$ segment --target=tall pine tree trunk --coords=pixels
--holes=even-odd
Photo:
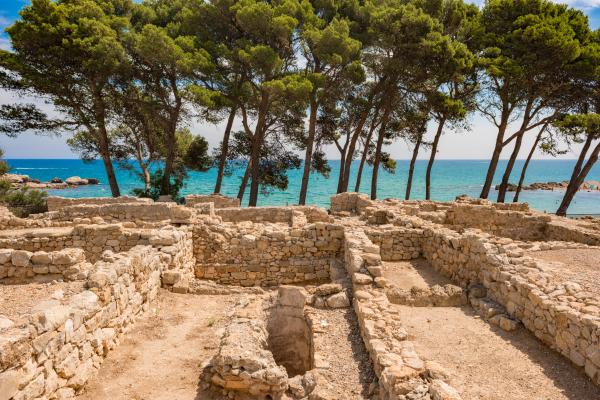
[[[303,173],[301,184],[299,199],[299,205],[305,205],[312,163],[312,156],[316,131],[316,125],[318,106],[316,98],[316,93],[313,93],[310,102],[309,126],[308,131],[308,137],[307,139]]]
[[[410,198],[412,183],[414,173],[414,169],[416,161],[422,140],[423,135],[422,133],[418,135],[413,152],[410,164],[409,169],[407,184],[405,196],[405,200],[409,200]]]
[[[251,168],[251,164],[252,163],[248,162],[239,188],[237,197],[240,201],[240,203],[242,202],[245,192],[250,175]]]
[[[390,112],[390,105],[388,100],[385,106],[378,135],[374,162],[371,183],[371,199],[376,201],[377,197],[377,185],[379,166],[381,159],[381,153],[382,147],[384,140],[388,119]]]
[[[99,148],[107,176],[111,192],[112,197],[120,197],[120,191],[118,183],[116,177],[110,154],[108,142],[108,138],[106,134],[100,133]]]
[[[343,185],[344,175],[345,161],[346,153],[344,150],[341,154],[340,165],[340,169],[338,177],[338,181],[337,192],[338,194],[343,192]]]
[[[374,113],[369,131],[367,137],[365,141],[363,152],[360,163],[357,175],[355,187],[355,192],[360,192],[360,188],[363,170],[368,154],[368,152],[372,138],[373,133],[377,125],[376,123],[378,114],[380,109],[377,107]]]
[[[229,145],[230,135],[233,123],[235,118],[236,112],[236,108],[234,105],[231,109],[224,134],[221,149],[221,153],[219,161],[217,177],[214,190],[215,195],[221,193],[222,182],[224,174],[224,170],[227,162],[228,151]]]
[[[524,181],[529,164],[543,134],[544,129],[541,129],[533,145],[523,166],[518,184],[513,198],[513,202],[518,202],[520,194],[521,193]]]
[[[581,167],[592,141],[592,135],[588,135],[586,142],[575,167],[570,181],[560,205],[556,213],[559,216],[566,216],[566,213],[569,206],[584,180],[591,169],[598,159],[600,152],[600,142],[596,145],[584,167],[582,169]]]
[[[441,118],[439,121],[438,126],[434,140],[432,144],[431,154],[428,163],[426,173],[426,200],[430,200],[431,196],[431,175],[432,169],[436,156],[437,150],[445,122],[445,118]]]
[[[506,166],[498,192],[497,202],[501,203],[505,202],[506,193],[508,188],[509,180],[521,147],[523,137],[525,133],[521,131],[516,138],[515,144],[513,150]]]
[[[480,196],[483,199],[487,199],[492,185],[495,173],[498,163],[503,147],[504,135],[507,127],[508,121],[508,113],[504,112],[501,118],[501,121],[499,127],[494,149],[487,171],[485,180]]]
[[[257,204],[260,181],[260,176],[261,172],[260,167],[260,162],[264,141],[266,118],[269,106],[269,95],[266,93],[262,93],[261,100],[258,112],[257,124],[252,142],[251,159],[250,157],[251,168],[250,177],[251,175],[251,180],[249,200],[249,206],[254,208]]]

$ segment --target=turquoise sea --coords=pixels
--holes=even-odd
[[[71,176],[100,179],[101,185],[50,191],[51,194],[67,197],[94,197],[111,196],[103,166],[100,161],[85,163],[77,159],[9,159],[13,173],[22,174],[45,181],[58,177],[64,179]],[[454,199],[457,195],[466,194],[475,197],[479,195],[488,165],[488,160],[438,160],[434,166],[432,181],[432,197],[436,200],[446,201]],[[532,160],[526,178],[526,183],[568,180],[575,160]],[[331,164],[332,169],[330,179],[316,174],[311,177],[307,199],[307,203],[322,206],[328,206],[330,196],[336,192],[339,161],[333,160]],[[396,175],[381,171],[379,176],[378,195],[380,199],[391,197],[404,198],[409,160],[398,160]],[[302,169],[288,171],[289,185],[287,191],[275,191],[267,195],[260,194],[259,205],[292,205],[297,203],[302,173]],[[520,199],[529,203],[531,207],[543,211],[554,212],[559,204],[564,192],[558,191],[524,191]],[[600,214],[600,192],[579,192],[568,210],[572,214]],[[183,194],[196,193],[207,194],[213,191],[217,171],[213,169],[205,173],[192,172],[185,188]],[[426,160],[417,160],[411,199],[424,199]],[[129,194],[133,188],[141,186],[136,176],[128,171],[118,169],[117,178],[123,194]],[[224,179],[222,194],[236,196],[243,170],[236,170],[232,175]],[[370,187],[371,169],[366,167],[361,186],[361,192],[369,193]],[[600,164],[597,164],[586,179],[600,180]],[[511,182],[517,183],[523,161],[518,160]],[[501,160],[494,183],[499,182],[506,162]],[[354,189],[355,176],[359,161],[354,163],[350,190]],[[493,191],[489,198],[494,200],[497,194]],[[508,193],[508,200],[512,202],[512,193]]]

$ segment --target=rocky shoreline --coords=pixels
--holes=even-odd
[[[45,189],[64,189],[90,185],[96,185],[101,182],[95,178],[82,178],[78,176],[73,176],[63,180],[59,178],[54,178],[50,181],[46,182],[42,182],[38,179],[31,178],[27,175],[11,174],[5,174],[1,178],[10,182],[14,188]]]
[[[560,182],[536,182],[529,185],[523,185],[522,190],[530,191],[537,190],[566,190],[566,189],[570,181],[564,181]],[[578,190],[589,191],[600,191],[600,181],[592,180],[588,180],[583,183]],[[517,185],[512,183],[508,183],[507,191],[511,192],[515,192],[517,189]],[[499,190],[500,185],[496,185],[494,189]]]

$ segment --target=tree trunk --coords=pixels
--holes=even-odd
[[[222,181],[223,179],[225,166],[227,162],[228,150],[231,130],[235,118],[236,112],[236,108],[234,105],[231,109],[224,134],[221,149],[221,153],[218,168],[218,172],[214,192],[215,194],[219,194],[221,191]]]
[[[342,150],[341,154],[340,165],[340,169],[339,173],[338,180],[337,192],[338,194],[343,192],[343,184],[344,174],[345,162],[346,152]]]
[[[494,149],[487,172],[485,181],[480,196],[483,199],[487,199],[492,185],[495,173],[497,166],[503,147],[504,135],[507,127],[508,121],[508,117],[506,111],[502,117],[501,122],[499,127]]]
[[[573,175],[560,205],[556,213],[559,216],[566,216],[567,209],[589,172],[598,159],[600,151],[600,143],[597,144],[582,170],[581,166],[592,141],[592,135],[589,134],[585,144],[574,170]]]
[[[245,192],[250,175],[251,168],[251,164],[249,161],[246,167],[245,172],[242,178],[239,189],[237,197],[240,201],[240,203],[242,202]]]
[[[432,169],[436,156],[438,146],[441,136],[445,122],[445,117],[442,117],[439,121],[438,127],[432,145],[431,154],[428,163],[426,173],[426,200],[430,200],[431,196],[431,175]]]
[[[379,130],[375,156],[373,167],[372,177],[371,184],[371,199],[376,201],[377,195],[377,183],[379,166],[381,158],[381,152],[388,120],[389,115],[390,111],[389,102],[385,106],[384,112],[382,116],[381,125]]]
[[[353,161],[356,144],[362,132],[365,123],[368,117],[374,98],[376,94],[385,82],[383,78],[370,93],[366,107],[359,120],[357,126],[352,135],[346,155],[344,169],[344,173],[342,187],[342,192],[347,191],[352,161]]]
[[[304,167],[299,198],[299,205],[305,205],[308,185],[309,181],[312,163],[312,156],[314,144],[318,106],[316,98],[316,93],[313,93],[310,100],[310,105],[309,124],[304,163]]]
[[[144,184],[145,192],[147,193],[150,191],[151,187],[151,176],[149,171],[146,165],[142,163],[142,165],[141,166],[144,178]]]
[[[112,197],[120,197],[120,191],[116,177],[110,154],[108,143],[108,138],[105,131],[99,133],[99,146],[100,154],[102,158],[110,188]]]
[[[523,166],[520,177],[513,200],[514,203],[518,202],[520,193],[521,192],[525,177],[528,166],[543,134],[544,130],[545,129],[541,129],[533,145]]]
[[[161,186],[161,195],[171,195],[171,183],[170,179],[173,171],[173,167],[175,159],[176,136],[174,131],[168,132],[166,143],[167,147],[167,151],[163,173],[162,181]]]
[[[511,173],[519,153],[523,138],[525,133],[521,132],[516,138],[515,144],[512,152],[507,164],[499,189],[498,193],[497,202],[504,204],[509,182]]]
[[[405,200],[409,200],[410,198],[414,168],[416,160],[422,140],[423,134],[419,134],[417,138],[413,152],[410,164],[409,169],[407,184],[405,196]]]
[[[115,197],[120,197],[120,191],[116,177],[110,154],[109,141],[108,134],[106,128],[106,109],[103,98],[101,93],[101,89],[95,86],[94,89],[93,100],[93,107],[97,125],[97,129],[93,129],[90,133],[95,132],[98,137],[98,149],[103,161],[112,196]],[[92,129],[89,126],[88,129]]]
[[[359,167],[355,187],[355,192],[360,192],[360,188],[362,176],[362,174],[368,153],[368,150],[372,139],[372,135],[377,125],[376,122],[379,110],[377,108],[374,113],[371,125],[366,139],[365,140],[364,148]]]
[[[260,161],[265,132],[266,117],[269,101],[269,97],[267,93],[262,93],[261,103],[260,103],[256,129],[252,142],[252,148],[250,161],[251,165],[251,180],[249,204],[250,207],[255,207],[257,204],[260,181]]]

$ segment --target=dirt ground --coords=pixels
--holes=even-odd
[[[470,308],[450,308],[412,307],[395,305],[398,309],[411,340],[415,341],[418,354],[424,359],[438,362],[450,374],[450,382],[461,394],[464,400],[600,400],[600,388],[593,385],[586,375],[557,353],[546,347],[522,327],[512,332],[505,332],[478,318]]]
[[[217,351],[222,329],[237,300],[243,295],[214,296],[173,294],[167,291],[161,291],[158,300],[153,304],[150,315],[140,319],[133,330],[126,335],[124,340],[108,356],[102,365],[97,375],[88,382],[85,392],[77,398],[85,400],[210,400],[223,398],[201,392],[199,388],[200,376],[203,368]]]
[[[440,274],[424,259],[415,259],[407,261],[383,262],[383,273],[389,285],[397,287],[401,289],[410,289],[414,287],[425,289],[437,284],[441,286],[452,283],[451,281]]]
[[[574,249],[552,250],[529,252],[526,254],[534,258],[552,262],[559,262],[563,264],[555,264],[551,265],[553,274],[558,282],[571,281],[578,283],[584,288],[589,291],[600,296],[600,249],[589,248],[591,249]]]
[[[38,283],[16,284],[7,285],[0,284],[0,314],[4,315],[10,319],[18,325],[31,311],[34,306],[45,300],[51,300],[54,293],[62,291],[63,294],[62,299],[66,299],[73,294],[83,291],[84,282],[56,282]],[[56,296],[56,300],[61,300],[60,296]]]
[[[323,340],[319,341],[315,349],[316,353],[324,356],[324,361],[329,364],[329,369],[321,370],[321,374],[327,381],[329,392],[335,394],[334,398],[343,399],[364,399],[369,397],[369,385],[373,382],[375,375],[367,352],[361,337],[356,316],[351,308],[331,310],[315,309],[314,313],[320,326],[324,331]]]

